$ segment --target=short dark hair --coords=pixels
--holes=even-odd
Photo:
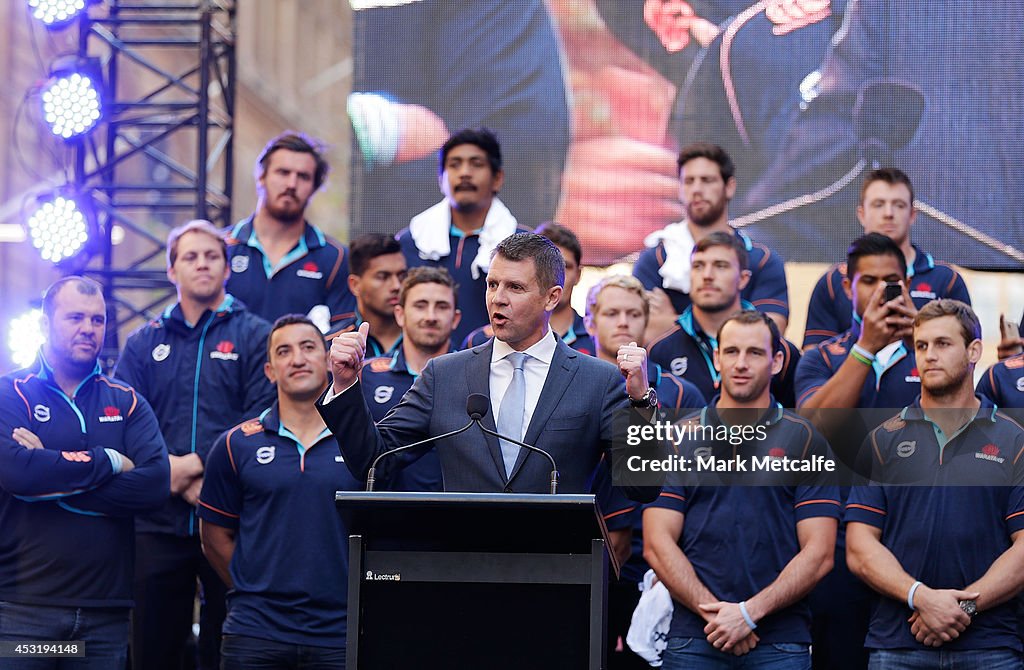
[[[914,197],[914,189],[911,181],[908,175],[898,168],[890,167],[886,167],[873,170],[865,177],[861,188],[860,199],[860,203],[863,204],[868,187],[874,182],[881,181],[892,185],[903,184],[908,188],[910,196],[910,203],[913,207]]]
[[[326,179],[330,169],[329,165],[325,157],[326,147],[319,141],[304,133],[293,131],[287,131],[270,140],[260,153],[256,161],[256,171],[257,179],[265,176],[271,155],[277,151],[283,149],[299,153],[307,153],[314,157],[316,165],[313,182],[314,186],[314,192],[320,188]]]
[[[898,260],[902,275],[906,278],[907,266],[905,257],[899,246],[888,236],[878,233],[868,233],[852,241],[847,251],[847,276],[851,281],[856,273],[858,263],[861,258],[871,256],[893,256]]]
[[[723,231],[717,231],[707,235],[695,244],[690,256],[698,252],[703,252],[714,247],[724,247],[733,250],[736,255],[741,270],[749,270],[749,255],[744,242],[739,236]]]
[[[367,271],[371,260],[379,256],[397,253],[401,253],[401,245],[394,237],[376,233],[366,233],[355,238],[350,245],[350,274],[360,276]]]
[[[735,165],[729,155],[722,147],[715,144],[703,142],[696,142],[683,147],[677,158],[677,174],[681,175],[682,169],[686,163],[696,158],[705,158],[718,164],[723,181],[728,182],[735,174]]]
[[[92,279],[86,277],[75,275],[71,275],[59,279],[50,285],[45,291],[42,302],[42,308],[43,312],[47,317],[52,319],[55,313],[56,305],[56,298],[65,285],[74,284],[79,293],[83,295],[102,295],[103,288],[99,283]]]
[[[477,129],[466,128],[455,133],[442,145],[439,164],[439,174],[444,173],[447,156],[451,150],[458,146],[468,144],[475,145],[484,151],[487,156],[492,173],[496,173],[502,170],[502,157],[500,145],[496,136],[491,130],[485,127]]]
[[[178,255],[178,245],[181,238],[186,234],[194,232],[207,235],[217,240],[221,249],[224,259],[227,260],[227,248],[224,234],[208,220],[197,219],[188,222],[171,230],[167,240],[167,256],[168,268],[173,267]]]
[[[573,231],[564,225],[555,222],[549,221],[540,224],[533,232],[549,239],[557,246],[564,248],[571,252],[577,265],[581,265],[582,253],[582,247],[579,239]]]
[[[783,343],[781,334],[776,323],[768,314],[755,310],[742,310],[730,316],[722,325],[715,336],[720,346],[723,329],[728,323],[735,322],[742,325],[751,325],[762,324],[766,325],[770,332],[771,337],[772,355],[784,351]]]
[[[275,320],[267,337],[266,348],[266,360],[270,362],[272,349],[271,344],[274,333],[283,328],[290,325],[301,324],[307,325],[320,334],[320,340],[324,347],[325,352],[328,349],[326,341],[322,332],[316,324],[307,316],[302,314],[293,313],[284,315]]]
[[[545,291],[555,286],[564,286],[565,280],[565,263],[561,253],[552,241],[545,237],[534,233],[524,232],[514,234],[501,241],[492,253],[492,259],[496,256],[515,262],[533,260],[540,289]]]
[[[958,300],[945,298],[930,301],[919,310],[913,322],[913,326],[915,329],[923,323],[928,321],[946,316],[953,316],[958,320],[966,346],[976,339],[981,339],[981,328],[980,321],[971,307],[965,303]]]
[[[454,307],[457,308],[458,296],[458,286],[445,267],[421,266],[410,270],[403,281],[399,292],[398,304],[404,307],[408,291],[417,285],[431,283],[442,285],[451,289],[454,297]]]

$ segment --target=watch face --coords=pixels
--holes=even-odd
[[[971,617],[975,617],[977,613],[977,608],[975,600],[960,600],[959,603],[960,608],[967,614]]]

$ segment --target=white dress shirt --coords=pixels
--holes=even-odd
[[[549,328],[543,337],[536,343],[524,351],[528,356],[524,361],[525,393],[523,434],[518,436],[509,436],[522,441],[529,426],[546,379],[557,344],[558,343]],[[493,343],[489,377],[489,387],[491,406],[495,424],[498,424],[498,412],[505,394],[512,380],[514,368],[507,356],[515,350],[505,342],[495,339]]]

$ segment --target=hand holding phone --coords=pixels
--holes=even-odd
[[[889,302],[896,299],[902,295],[903,291],[901,285],[897,282],[888,282],[885,284],[884,295],[884,302]]]

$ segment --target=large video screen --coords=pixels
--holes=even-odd
[[[877,166],[896,166],[913,179],[918,214],[913,230],[914,242],[937,258],[973,268],[1024,268],[1024,2],[875,0],[354,0],[354,88],[347,107],[354,131],[352,210],[353,231],[398,232],[413,216],[443,199],[438,186],[438,149],[451,131],[487,125],[501,140],[506,177],[500,197],[523,226],[556,219],[579,233],[588,264],[608,264],[640,251],[648,234],[685,216],[679,200],[675,158],[679,147],[696,140],[721,144],[737,163],[737,190],[729,208],[731,221],[790,261],[835,262],[861,230],[856,215],[864,173]]]

